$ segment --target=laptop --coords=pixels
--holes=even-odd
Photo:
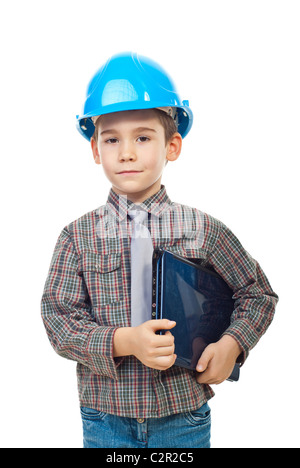
[[[217,342],[228,327],[234,308],[233,292],[221,276],[213,270],[202,266],[200,259],[186,258],[162,248],[156,248],[153,253],[152,319],[159,319],[165,318],[176,321],[176,326],[171,330],[175,340],[175,352],[178,356],[174,364],[194,371],[197,363],[205,348],[211,343]],[[236,364],[232,374],[228,381],[239,381],[239,365]]]

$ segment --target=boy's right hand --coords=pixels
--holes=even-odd
[[[174,341],[174,336],[168,331],[162,335],[156,334],[157,331],[161,330],[171,330],[177,323],[166,319],[161,320],[151,320],[131,329],[132,331],[132,354],[146,366],[159,370],[165,370],[173,366],[177,357],[174,353],[175,348]]]

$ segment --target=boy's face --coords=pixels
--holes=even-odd
[[[182,143],[182,139],[179,133],[174,134],[170,141],[166,143],[164,129],[154,112],[150,110],[139,110],[135,111],[127,111],[114,113],[101,116],[97,124],[98,134],[98,144],[92,139],[91,143],[95,162],[102,165],[105,173],[112,185],[113,190],[120,195],[126,195],[133,202],[140,203],[160,190],[162,174],[167,160],[172,161],[179,157]]]

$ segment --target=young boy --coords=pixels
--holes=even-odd
[[[171,202],[161,181],[165,165],[179,157],[183,139],[192,126],[192,114],[187,101],[181,101],[172,80],[160,66],[146,57],[126,53],[114,56],[97,72],[89,84],[83,115],[77,118],[79,132],[90,141],[95,162],[101,164],[111,187],[106,205],[85,215],[64,228],[56,245],[42,300],[42,315],[51,344],[59,355],[77,361],[78,385],[84,436],[84,447],[114,447],[185,448],[210,447],[210,411],[207,401],[215,395],[209,385],[221,383],[229,377],[236,362],[243,364],[249,353],[270,325],[278,299],[258,263],[252,259],[229,229],[219,221],[196,209]],[[186,257],[197,258],[217,271],[233,290],[235,303],[231,324],[218,342],[207,346],[198,363],[196,372],[176,366],[176,345],[171,331],[177,324],[168,320],[151,320],[151,260],[154,247],[164,247]],[[139,222],[134,219],[143,214],[144,220]],[[167,330],[164,335],[156,334],[161,329]]]

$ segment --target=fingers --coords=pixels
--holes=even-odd
[[[227,368],[225,367],[220,359],[220,357],[217,353],[218,344],[210,344],[204,351],[198,362],[196,369],[197,372],[201,372],[196,377],[197,382],[201,384],[219,384],[226,380],[227,376]]]
[[[204,372],[207,368],[209,364],[214,355],[213,349],[209,346],[204,350],[198,362],[196,369],[197,372]]]
[[[154,346],[150,354],[153,360],[153,364],[150,366],[158,370],[165,370],[173,366],[178,356],[174,354],[175,346],[174,337],[170,331],[168,331],[162,335],[158,335],[154,334],[153,339],[153,344]],[[168,321],[166,321],[165,325],[168,326]],[[175,322],[171,326],[175,326]],[[161,327],[161,323],[159,329],[163,329]]]
[[[196,379],[199,384],[214,385],[218,385],[224,382],[225,379],[219,379],[215,377],[211,377],[204,375],[207,373],[205,372],[204,374],[196,377]]]
[[[216,385],[220,384],[225,381],[228,376],[221,374],[223,373],[218,372],[212,368],[213,369],[208,368],[205,372],[202,373],[197,375],[196,379],[198,383],[202,384],[206,384],[210,385],[214,384]]]
[[[175,321],[171,321],[167,319],[161,319],[157,320],[151,320],[145,323],[150,326],[153,331],[164,330],[169,330],[173,328],[176,324],[176,322]]]
[[[169,329],[175,328],[176,322],[167,320],[168,319],[163,319],[161,320],[151,320],[147,322],[146,321],[146,326],[149,327],[154,334],[153,339],[153,345],[156,347],[163,347],[170,346],[174,345],[174,338],[172,334],[169,330]],[[163,334],[156,334],[155,332],[159,330],[168,330],[168,331]]]
[[[171,356],[160,356],[155,359],[155,367],[153,368],[160,370],[165,370],[173,366],[177,358],[177,355],[173,354],[169,355]]]
[[[174,345],[174,337],[169,331],[162,335],[156,335],[157,337],[157,341],[156,343],[158,348],[161,347],[175,346]]]
[[[197,375],[196,379],[198,383],[207,384],[211,384],[216,382],[212,381],[212,377],[210,374],[209,364],[213,358],[214,354],[213,350],[209,345],[204,351],[201,356],[196,367],[196,371],[200,373],[201,374]]]
[[[152,355],[153,357],[168,356],[173,355],[175,350],[174,344],[170,346],[158,347],[154,348],[152,352],[149,354]]]
[[[150,320],[134,328],[135,330],[135,335],[138,339],[134,341],[135,345],[133,354],[144,364],[149,367],[160,370],[165,370],[172,366],[177,358],[177,357],[174,353],[175,350],[174,337],[170,331],[176,324],[174,321],[170,321],[166,319],[161,320]],[[163,334],[156,334],[160,330],[168,330]]]
[[[175,343],[174,336],[169,332],[168,332],[164,335],[155,335],[155,336],[152,343],[153,345],[152,350],[152,354],[156,356],[167,356],[174,353],[175,349]]]

